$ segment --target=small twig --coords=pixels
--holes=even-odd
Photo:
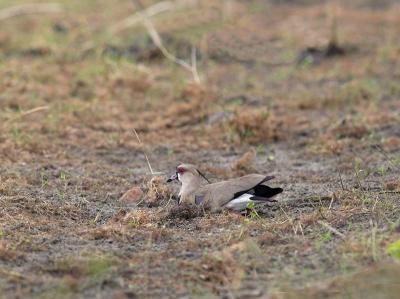
[[[99,219],[101,216],[101,212],[103,211],[99,211],[96,215],[93,221],[93,223],[96,223]]]
[[[11,118],[3,122],[3,124],[7,124],[20,118],[24,117],[24,116],[32,114],[41,111],[50,109],[49,108],[49,106],[41,106],[25,111],[23,111],[19,114],[14,117]]]
[[[304,233],[301,222],[300,221],[299,226],[302,234],[304,237]]]
[[[169,52],[165,47],[162,42],[162,40],[156,29],[152,22],[148,19],[144,17],[143,22],[153,41],[153,42],[159,49],[166,58],[179,65],[191,72],[196,83],[200,83],[200,80],[197,73],[197,70],[193,69],[195,68],[189,64],[185,61],[176,57]]]
[[[320,220],[317,222],[326,228],[333,233],[337,235],[343,239],[345,239],[346,238],[344,234],[340,232],[327,223]]]
[[[146,154],[144,149],[143,148],[143,153],[146,159],[147,164],[152,175],[154,175],[154,173],[151,165],[148,158],[147,154]],[[134,127],[133,130],[133,131],[140,145],[142,145],[142,143],[139,136],[136,131]]]
[[[361,191],[366,191],[366,189],[362,186],[361,181],[361,179],[359,175],[359,170],[357,169],[355,169],[355,174],[356,180]]]
[[[145,157],[147,164],[151,174],[152,175],[162,174],[162,172],[154,172],[144,148],[141,149],[143,149],[143,153]],[[134,127],[132,131],[134,132],[134,133],[138,141],[139,145],[141,145],[142,147],[142,143],[138,134],[136,130],[135,129]]]
[[[142,10],[136,14],[141,17],[142,21],[148,32],[153,42],[158,48],[165,57],[175,63],[181,66],[192,73],[194,81],[199,84],[201,83],[197,70],[197,62],[193,63],[193,51],[196,57],[196,51],[192,49],[192,65],[183,60],[176,57],[167,50],[164,45],[162,41],[161,37],[157,31],[153,23],[150,19],[148,15],[146,15],[146,11],[142,4],[139,0],[133,0],[133,3]]]
[[[332,206],[334,198],[334,195],[333,195],[329,205],[328,210],[330,210]]]
[[[20,117],[21,116],[23,116],[27,115],[40,111],[44,110],[48,110],[49,108],[49,106],[40,106],[42,107],[37,107],[26,111],[21,113]]]
[[[43,14],[58,13],[62,11],[62,6],[58,3],[33,3],[29,4],[24,4],[10,7],[0,10],[0,21],[1,21],[14,17],[22,15],[33,14]]]

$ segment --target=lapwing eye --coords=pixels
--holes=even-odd
[[[183,174],[186,170],[184,168],[180,167],[177,168],[177,173],[179,174]]]

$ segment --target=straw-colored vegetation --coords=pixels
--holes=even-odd
[[[167,2],[154,5],[156,1],[58,1],[59,7],[40,5],[41,12],[23,5],[24,12],[8,9],[25,1],[0,1],[0,250],[0,298],[397,298],[399,293],[400,231],[400,42],[400,8],[396,1],[305,1],[217,0]],[[276,202],[256,210],[251,205],[246,217],[230,213],[210,214],[202,209],[176,205],[177,184],[167,185],[164,180],[180,162],[194,163],[213,181],[254,172],[276,175],[275,184],[285,189]],[[161,51],[148,31],[155,28],[168,54],[197,67],[189,70]],[[143,14],[134,15],[140,5],[153,25],[142,26]],[[150,161],[154,176],[150,173],[146,158]],[[140,145],[133,131],[141,137]]]

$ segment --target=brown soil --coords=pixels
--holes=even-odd
[[[192,4],[154,17],[155,26],[162,32],[170,51],[185,59],[192,43],[198,48],[198,68],[202,81],[200,85],[193,83],[191,73],[163,58],[146,39],[137,52],[132,46],[146,34],[141,27],[133,27],[111,35],[108,28],[134,11],[130,0],[114,5],[109,1],[64,1],[66,12],[54,15],[26,15],[1,21],[0,54],[0,298],[299,298],[343,298],[394,298],[399,291],[397,261],[387,253],[387,246],[399,238],[400,228],[400,84],[400,8],[396,1],[364,1],[325,3],[318,1],[207,1]],[[244,217],[227,212],[212,214],[197,208],[176,205],[177,184],[166,185],[164,181],[181,162],[197,164],[212,182],[253,172],[276,175],[273,185],[284,189],[277,200]],[[332,38],[332,18],[336,18],[337,46],[346,49],[339,55],[322,55],[315,64],[308,59],[295,60],[308,49],[327,49]],[[158,176],[152,177],[147,166],[145,153]],[[3,1],[0,9],[13,5],[12,1]],[[132,188],[131,199],[120,197]],[[133,129],[139,133],[142,144],[137,141]],[[365,280],[376,282],[365,286]]]

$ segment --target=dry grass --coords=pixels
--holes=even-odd
[[[181,204],[181,205],[170,208],[165,216],[166,221],[167,220],[171,220],[175,221],[178,219],[190,220],[190,219],[205,215],[203,208],[191,205],[185,204]]]
[[[254,160],[256,156],[256,152],[253,148],[251,150],[245,153],[238,159],[232,164],[232,170],[235,174],[236,175],[244,175],[255,171],[254,164]]]
[[[150,206],[158,206],[164,203],[165,204],[170,201],[173,196],[173,194],[171,188],[167,185],[166,180],[165,178],[157,176],[155,176],[148,181],[146,185],[148,189],[146,196],[146,200]]]
[[[374,298],[382,296],[386,298],[396,298],[399,287],[396,278],[398,274],[398,265],[394,264],[384,264],[367,268],[350,276],[345,276],[332,279],[321,285],[314,287],[308,287],[294,290],[289,288],[284,295],[280,294],[275,294],[269,297],[270,299],[287,298],[342,298],[344,293],[349,298]]]
[[[280,125],[279,121],[274,118],[268,111],[241,111],[236,112],[232,120],[228,122],[227,127],[224,128],[224,131],[228,131],[231,129],[234,138],[238,138],[238,142],[246,141],[251,144],[265,143],[271,141],[277,141],[283,138],[284,133],[279,130]]]
[[[109,37],[106,29],[132,12],[131,3],[64,1],[66,15],[12,18],[1,24],[0,45],[0,297],[57,298],[61,297],[138,298],[250,298],[340,298],[348,294],[350,298],[398,294],[393,278],[398,278],[394,258],[387,253],[387,247],[399,238],[399,103],[400,90],[398,82],[399,46],[396,38],[400,33],[396,5],[359,0],[337,6],[338,42],[345,49],[356,49],[335,57],[323,57],[319,63],[291,63],[308,47],[325,47],[329,38],[331,7],[321,3],[264,5],[262,1],[207,1],[153,18],[156,26],[162,33],[169,50],[181,58],[187,58],[187,45],[194,44],[198,47],[198,65],[203,84],[192,84],[186,71],[165,60],[152,49],[141,28],[133,28]],[[164,176],[149,177],[143,150],[156,170],[168,174],[181,162],[194,163],[211,175],[213,181],[254,172],[272,172],[277,177],[272,183],[285,189],[274,204],[243,217],[226,212],[213,216],[196,207],[176,205],[177,184],[166,185]],[[131,187],[137,188],[134,203],[119,199]],[[144,143],[139,146],[132,132],[134,127]],[[14,3],[5,0],[2,8]]]
[[[15,249],[13,245],[6,241],[2,240],[0,243],[0,258],[5,261],[14,261],[18,258],[22,258],[22,257]]]

